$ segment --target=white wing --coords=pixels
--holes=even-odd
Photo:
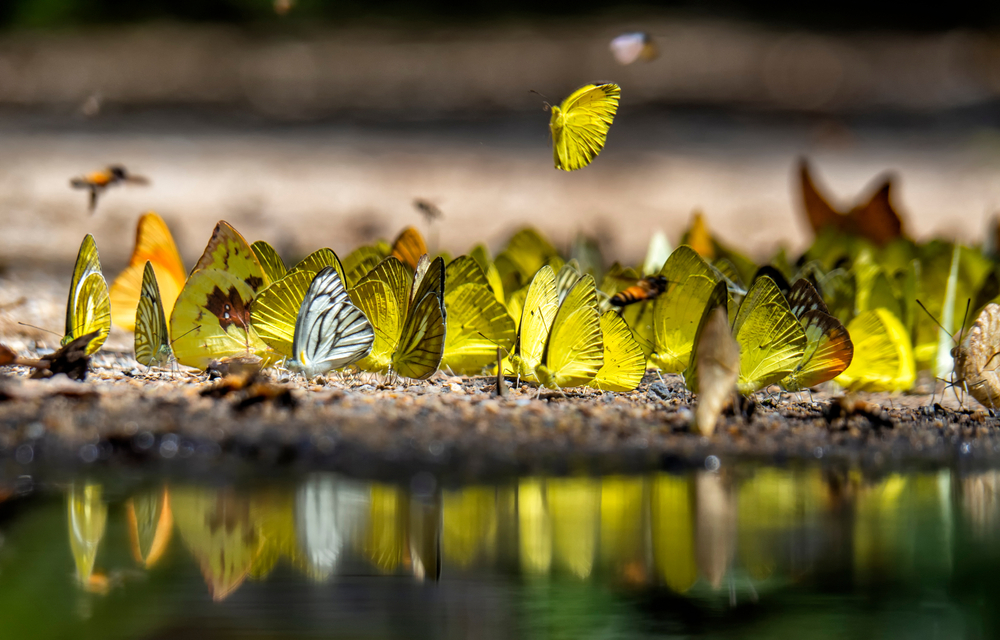
[[[300,370],[309,377],[346,366],[367,356],[372,349],[374,334],[372,326],[362,311],[353,305],[336,270],[331,267],[326,267],[318,273],[311,283],[298,313],[293,341],[294,359],[288,363],[290,367]]]

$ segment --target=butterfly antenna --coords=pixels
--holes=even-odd
[[[539,96],[543,99],[544,109],[546,111],[551,111],[551,106],[546,96],[535,90],[531,89],[528,93],[533,93]]]
[[[954,343],[954,335],[945,328],[934,316],[925,306],[918,298],[916,302],[927,314],[933,322],[949,336]]]
[[[969,315],[971,299],[967,298],[967,302],[964,315],[963,314],[963,319],[961,327],[960,336],[964,333],[966,325]]]
[[[19,325],[32,328],[38,330],[60,337],[59,334],[50,330],[33,325],[26,323],[22,322],[18,322]]]
[[[180,339],[201,328],[203,325],[198,325],[170,341],[171,349],[175,341]]]

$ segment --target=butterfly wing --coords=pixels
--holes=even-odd
[[[846,328],[835,317],[817,310],[811,310],[804,313],[800,320],[806,336],[806,346],[803,357],[792,373],[781,383],[786,390],[795,391],[812,387],[833,379],[845,371],[853,359],[854,347]]]
[[[803,203],[803,208],[812,229],[817,234],[826,227],[832,227],[839,230],[845,230],[846,217],[842,215],[831,206],[817,188],[812,178],[808,161],[803,157],[799,163],[799,174]]]
[[[467,285],[490,286],[483,269],[477,261],[470,256],[463,255],[456,258],[449,263],[446,270],[445,289],[446,305],[448,295],[458,288]]]
[[[343,263],[343,267],[345,275],[345,285],[349,289],[353,288],[364,276],[378,265],[386,256],[375,247],[369,246],[362,246],[349,253]]]
[[[310,271],[293,271],[287,273],[284,277],[268,286],[255,297],[251,306],[251,324],[262,341],[286,357],[294,357],[293,343],[297,318],[308,290],[316,274]]]
[[[333,369],[339,369],[354,363],[368,355],[372,349],[375,336],[373,328],[363,312],[352,304],[337,270],[332,267],[325,267],[314,277],[305,295],[296,319],[293,347],[294,359],[289,362],[289,366],[303,371],[308,378]]]
[[[703,340],[702,335],[708,325],[712,320],[712,314],[715,309],[721,307],[728,310],[729,304],[729,297],[727,285],[724,281],[718,281],[713,289],[704,308],[696,330],[687,367],[683,373],[685,384],[692,393],[700,393],[697,347]],[[723,339],[716,335],[711,338],[720,342],[719,344],[712,346],[706,346],[706,353],[713,353],[717,356],[717,361],[713,366],[719,365],[726,369],[729,361],[725,356],[728,352],[724,350],[726,345],[721,343]],[[729,330],[729,339],[734,340]],[[733,368],[738,370],[738,361]]]
[[[449,267],[448,285],[444,298],[447,311],[447,326],[444,352],[441,364],[441,369],[449,369],[460,375],[476,375],[495,361],[497,346],[506,354],[511,350],[515,339],[515,323],[504,306],[498,302],[487,285],[473,282],[455,287],[451,285],[451,271]],[[481,276],[481,271],[473,260],[473,265]]]
[[[396,352],[407,316],[410,284],[410,278],[405,266],[396,258],[390,257],[381,262],[360,280],[356,286],[349,292],[353,304],[361,310],[373,326],[375,334],[372,350],[367,356],[356,364],[363,370],[377,372],[385,372],[391,367],[393,354]]]
[[[835,379],[838,384],[853,390],[876,391],[895,391],[906,390],[912,386],[916,377],[916,367],[911,341],[901,322],[890,312],[882,307],[861,313],[849,323],[847,329],[855,348],[851,364]]]
[[[987,304],[968,333],[967,343],[953,349],[955,375],[954,384],[961,389],[965,389],[985,407],[994,410],[1000,406],[1000,332],[1000,307],[996,304]]]
[[[570,291],[556,313],[549,333],[542,364],[536,368],[536,377],[549,388],[564,388],[584,385],[594,379],[603,364],[604,350],[599,312],[597,306],[596,285],[591,275],[582,276]]]
[[[107,284],[103,276],[99,272],[88,275],[82,283],[75,301],[75,306],[71,315],[71,331],[63,340],[66,345],[74,339],[97,331],[98,335],[90,341],[85,351],[87,355],[93,354],[103,345],[107,338],[111,327],[111,310],[109,293]]]
[[[446,328],[443,303],[440,291],[430,291],[421,298],[409,312],[399,343],[393,358],[393,368],[400,375],[408,378],[419,379],[429,378],[439,367],[444,351]]]
[[[580,88],[563,101],[560,107],[553,107],[550,128],[552,133],[555,168],[567,171],[577,170],[589,164],[602,150],[610,127],[618,107],[620,96],[620,88],[617,84],[607,83],[598,85],[590,84]]]
[[[168,318],[186,278],[186,273],[171,232],[161,217],[152,211],[140,216],[136,231],[136,243],[128,267],[114,279],[110,289],[113,323],[131,332],[135,330],[136,310],[140,298],[146,262],[150,263],[155,273],[160,292],[160,302]]]
[[[794,315],[801,319],[806,312],[811,311],[818,311],[826,314],[830,313],[829,309],[816,289],[809,281],[803,278],[799,278],[793,284],[788,294],[787,299],[790,308]]]
[[[583,275],[576,261],[571,260],[558,269],[556,276],[556,288],[558,300],[560,303],[565,299],[569,292],[577,282]]]
[[[275,282],[279,280],[285,276],[287,272],[286,266],[277,251],[267,241],[259,240],[251,244],[251,249],[261,266],[268,280]]]
[[[637,388],[645,372],[645,358],[643,352],[625,321],[613,311],[607,311],[600,316],[601,331],[603,338],[603,364],[594,379],[589,382],[589,386],[605,391],[628,392]]]
[[[515,373],[528,380],[535,380],[535,368],[541,363],[552,322],[559,306],[556,291],[555,274],[551,267],[546,265],[539,269],[527,290],[519,324],[516,358],[512,362],[518,369]]]
[[[668,289],[653,302],[653,336],[654,350],[649,358],[664,372],[677,373],[685,370],[689,364],[697,330],[707,305],[719,280],[717,272],[689,246],[681,245],[671,254],[660,273],[669,281]]]
[[[414,227],[409,226],[402,231],[393,243],[391,254],[412,270],[416,269],[417,262],[422,255],[429,253],[423,237]]]
[[[733,334],[740,347],[740,369],[739,388],[742,394],[751,393],[783,379],[789,375],[802,360],[806,344],[806,337],[801,324],[791,311],[786,300],[773,280],[765,275],[754,282],[740,306],[733,327]]]
[[[692,358],[692,367],[697,373],[697,389],[698,397],[695,412],[695,424],[702,435],[708,436],[713,433],[717,421],[728,399],[732,397],[739,377],[740,355],[740,348],[733,336],[729,326],[726,306],[710,306],[706,309],[705,320],[700,327]],[[724,289],[724,283],[719,283]]]
[[[214,269],[226,271],[242,281],[255,294],[271,283],[246,240],[228,222],[220,221],[216,226],[210,239],[202,255],[192,270],[192,274],[205,269]]]
[[[316,275],[326,267],[331,267],[335,269],[343,283],[345,276],[344,267],[335,252],[328,248],[322,248],[310,254],[293,267],[290,272],[310,272]]]
[[[91,234],[87,234],[81,244],[75,264],[68,296],[65,329],[66,335],[62,342],[63,346],[82,333],[73,335],[73,329],[76,323],[74,315],[77,307],[77,303],[83,283],[90,274],[102,272],[96,242]]]
[[[164,366],[169,359],[172,353],[165,313],[154,269],[151,262],[147,262],[144,267],[142,287],[135,318],[135,357],[139,363],[148,366]]]

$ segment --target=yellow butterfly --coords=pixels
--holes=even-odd
[[[733,334],[740,347],[740,370],[738,386],[741,393],[748,394],[780,381],[788,376],[802,360],[807,340],[802,326],[791,310],[781,291],[770,277],[764,276],[754,281],[740,305],[733,326]]]
[[[172,356],[171,346],[164,308],[152,262],[146,262],[144,269],[140,299],[136,309],[134,345],[136,361],[147,366],[165,366]]]
[[[93,483],[88,483],[84,485],[72,484],[67,496],[69,537],[71,551],[75,562],[77,580],[84,589],[95,591],[106,590],[106,582],[101,580],[95,570],[95,562],[99,547],[105,533],[108,513],[107,505],[102,498],[102,485]]]
[[[847,330],[837,318],[829,314],[829,310],[817,291],[808,280],[799,279],[792,286],[788,296],[788,303],[804,329],[807,341],[804,356],[793,372],[781,383],[786,390],[795,391],[812,387],[833,379],[847,369],[853,357],[854,347]]]
[[[180,293],[170,318],[170,333],[174,336],[173,349],[178,363],[205,370],[213,360],[238,356],[269,357],[269,348],[258,336],[251,323],[250,305],[257,293],[270,283],[256,257],[243,237],[227,222],[219,221],[206,248]]]
[[[541,362],[535,368],[535,378],[547,388],[557,389],[585,385],[595,378],[604,363],[604,349],[595,283],[592,276],[586,275],[579,279],[559,306],[548,334]]]
[[[397,258],[390,256],[363,277],[349,293],[355,306],[362,310],[375,329],[375,338],[371,353],[356,364],[363,370],[378,372],[392,371],[407,378],[428,379],[439,367],[444,350],[446,327],[445,309],[443,300],[445,271],[443,260],[424,261],[428,266],[419,265],[412,282],[405,266]]]
[[[589,164],[603,149],[608,132],[618,107],[620,95],[620,88],[616,83],[589,84],[577,89],[558,106],[551,106],[550,128],[552,136],[555,168],[567,171],[577,170]]]
[[[498,302],[482,270],[475,260],[468,256],[461,256],[449,263],[446,271],[444,301],[447,312],[447,323],[446,338],[441,368],[448,369],[460,375],[476,375],[494,362],[497,347],[508,353],[515,339],[515,328],[513,320],[502,303]]]
[[[909,389],[916,380],[916,366],[910,337],[898,318],[885,308],[876,308],[861,313],[849,323],[847,329],[855,348],[851,364],[835,380],[838,384],[853,390],[876,391],[897,391]]]
[[[276,282],[285,276],[287,272],[284,262],[273,246],[262,240],[254,242],[250,247],[256,257],[267,277],[272,282]]]
[[[343,262],[343,267],[345,279],[345,285],[348,289],[352,289],[362,277],[377,266],[386,256],[377,247],[365,245],[357,248],[346,256]]]
[[[90,341],[85,351],[87,356],[99,350],[106,340],[111,329],[111,308],[108,287],[102,274],[98,252],[93,236],[88,233],[82,242],[75,265],[68,298],[66,317],[66,333],[61,342],[63,347],[76,339],[96,331],[98,335]]]
[[[511,374],[529,381],[535,381],[535,369],[541,363],[554,317],[559,307],[557,294],[555,273],[550,266],[546,265],[538,270],[527,289],[518,324],[518,334],[515,353],[510,356]]]
[[[113,323],[129,331],[135,331],[136,310],[140,297],[146,262],[151,263],[160,289],[161,301],[165,316],[169,317],[178,295],[184,284],[187,275],[169,228],[160,216],[151,211],[141,216],[137,225],[135,247],[128,266],[113,282],[110,289]]]
[[[681,245],[670,255],[659,274],[665,277],[669,284],[667,290],[656,298],[652,306],[653,350],[649,359],[664,372],[675,373],[684,371],[689,365],[698,327],[717,283],[722,279],[720,274],[687,245]]]
[[[255,297],[251,309],[251,324],[263,342],[287,358],[294,358],[293,341],[296,323],[308,289],[319,271],[326,267],[334,267],[343,282],[343,268],[336,254],[327,247],[313,252],[283,276],[266,287]]]
[[[529,283],[541,267],[558,258],[558,252],[550,242],[536,230],[532,228],[524,228],[515,233],[511,238],[506,248],[498,254],[494,263],[503,286],[504,292],[511,294]]]
[[[608,311],[600,315],[600,323],[603,340],[603,364],[593,380],[588,383],[591,387],[605,391],[628,392],[636,389],[642,380],[646,367],[644,354],[625,321],[613,311]]]

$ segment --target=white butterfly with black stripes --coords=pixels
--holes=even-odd
[[[326,267],[317,273],[310,285],[297,315],[292,346],[293,357],[286,361],[288,368],[301,372],[309,378],[347,366],[370,354],[374,340],[374,330],[364,313],[352,304],[337,271],[331,267]]]

